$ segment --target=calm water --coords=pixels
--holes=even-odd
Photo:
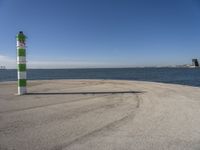
[[[31,80],[35,80],[56,79],[110,79],[131,80],[151,81],[169,83],[173,83],[187,85],[196,86],[200,87],[200,68],[120,68],[116,68],[110,69],[111,68],[107,69],[32,69],[28,70],[28,79]],[[13,81],[17,80],[17,71],[15,70],[0,70],[0,82],[5,81]]]

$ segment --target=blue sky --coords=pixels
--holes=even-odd
[[[200,58],[200,0],[0,0],[0,64],[5,65],[9,68],[14,68],[16,59],[15,36],[20,29],[28,36],[27,45],[27,54],[28,66],[31,68],[59,68],[94,67],[124,67],[147,66],[163,66],[190,63],[193,57]]]

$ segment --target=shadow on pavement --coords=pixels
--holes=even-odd
[[[47,93],[49,92],[44,93],[40,92],[36,92],[30,93],[32,92],[25,94],[28,95],[71,95],[75,94],[73,95],[86,94],[126,94],[130,93],[135,94],[140,93],[144,93],[144,91],[110,91],[106,92],[106,91],[104,92],[51,92]]]

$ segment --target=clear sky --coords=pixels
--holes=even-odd
[[[5,65],[9,68],[15,67],[16,54],[15,37],[18,31],[22,30],[28,36],[27,45],[27,52],[28,66],[31,68],[50,68],[97,67],[124,67],[147,66],[163,66],[190,63],[193,57],[200,58],[200,0],[0,0],[0,65]]]

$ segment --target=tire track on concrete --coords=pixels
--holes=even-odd
[[[135,118],[137,109],[133,111],[129,112],[127,115],[106,125],[100,128],[87,133],[67,143],[66,143],[59,145],[56,146],[51,149],[52,150],[61,150],[66,149],[72,145],[77,143],[78,142],[85,140],[89,140],[87,139],[90,138],[97,136],[96,135],[101,133],[102,132],[107,132],[107,135],[110,130],[114,131],[115,130],[121,126],[127,123]],[[137,102],[136,107],[138,110],[140,106],[141,96],[140,98],[138,94],[134,94],[137,96],[135,97]]]
[[[118,99],[113,101],[111,101],[113,102],[108,104],[100,103],[99,105],[95,106],[96,104],[97,103],[86,106],[83,106],[78,108],[66,115],[63,115],[55,114],[54,117],[50,116],[49,119],[46,116],[45,118],[39,125],[47,124],[49,122],[59,121],[64,119],[64,120],[68,119],[72,119],[77,117],[83,114],[96,110],[104,108],[111,108],[115,106],[120,105],[123,101],[120,100],[122,99]],[[23,124],[21,124],[22,121],[18,121],[17,119],[14,124],[12,121],[11,125],[7,124],[6,127],[2,128],[0,128],[0,133],[2,132],[6,132],[13,129],[16,130],[16,129],[18,130],[22,128],[23,129],[30,127],[37,126],[38,124],[35,120],[35,122],[24,121],[23,120]],[[111,95],[103,95],[105,96],[92,97],[88,99],[88,98],[83,99],[86,100],[92,100],[97,98],[98,99],[94,101],[102,101],[102,100],[98,98],[107,97],[108,97]],[[105,100],[107,101],[110,99],[108,98]],[[81,100],[77,100],[76,102],[80,101]],[[76,101],[72,101],[72,103],[74,102]],[[12,125],[15,124],[15,126]],[[62,104],[63,106],[63,103]],[[85,109],[86,108],[88,109]]]
[[[75,99],[65,102],[61,102],[57,103],[49,104],[38,106],[29,107],[22,109],[16,109],[5,111],[0,112],[0,114],[11,113],[22,111],[24,111],[34,109],[45,107],[48,107],[58,105],[64,104],[68,103],[75,102],[83,100],[91,99],[95,97],[92,96],[91,97]],[[100,96],[95,96],[98,97],[104,97],[109,95],[102,95]]]
[[[94,130],[91,132],[85,134],[75,139],[68,143],[58,146],[56,146],[50,150],[61,150],[65,149],[70,146],[76,143],[86,139],[87,138],[96,136],[94,135],[97,134],[101,132],[104,132],[108,130],[112,130],[112,129],[117,127],[117,124],[120,124],[122,122],[128,121],[130,118],[131,120],[130,116],[131,114],[128,115],[120,119],[106,125],[98,129]],[[133,111],[132,114],[136,112],[134,111]],[[133,119],[135,116],[134,114]]]

